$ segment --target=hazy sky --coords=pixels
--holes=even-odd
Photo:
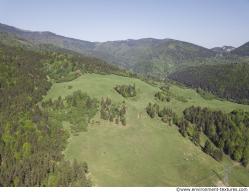
[[[0,0],[0,23],[11,25],[24,29],[39,31],[51,31],[59,34],[84,40],[95,41],[100,41],[130,39],[135,39],[147,37],[162,38],[169,38],[187,41],[210,48],[216,46],[229,45],[238,46],[249,41],[249,0],[121,0],[23,0]]]

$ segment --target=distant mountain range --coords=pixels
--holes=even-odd
[[[249,43],[246,44],[236,49],[229,46],[218,48],[209,49],[193,44],[181,41],[170,39],[158,39],[148,38],[136,40],[111,41],[102,43],[85,41],[62,36],[49,32],[35,32],[18,29],[4,24],[0,24],[0,41],[2,36],[8,36],[8,39],[26,46],[35,47],[41,47],[49,45],[52,48],[58,48],[73,51],[82,54],[99,58],[104,60],[109,63],[140,73],[148,75],[160,76],[164,76],[169,73],[188,66],[195,66],[212,61],[217,60],[217,53],[221,53],[228,52],[235,55],[244,56],[249,55]],[[6,41],[6,37],[1,39]]]

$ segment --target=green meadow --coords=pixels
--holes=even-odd
[[[68,145],[64,153],[67,159],[71,160],[75,159],[88,162],[91,178],[95,186],[220,186],[224,185],[224,172],[228,178],[229,185],[236,186],[249,186],[249,170],[248,170],[233,162],[227,157],[220,163],[205,153],[186,138],[182,137],[175,126],[170,126],[162,122],[159,118],[151,119],[146,113],[145,108],[149,102],[156,102],[161,106],[167,106],[180,116],[184,109],[193,105],[198,106],[221,110],[229,112],[235,109],[249,110],[249,106],[213,99],[206,100],[194,90],[175,85],[171,85],[170,90],[173,96],[170,102],[160,102],[155,100],[154,94],[161,89],[157,86],[153,86],[137,79],[112,75],[85,74],[72,81],[64,83],[55,83],[44,99],[63,97],[72,94],[75,90],[80,90],[99,100],[103,97],[107,97],[111,98],[113,102],[120,102],[125,101],[127,106],[127,125],[124,126],[100,119],[99,111],[94,118],[88,124],[88,131],[80,132],[77,136],[72,135],[68,141]],[[132,98],[124,98],[114,90],[115,85],[132,84],[135,83],[137,92],[137,96]],[[69,119],[64,119],[63,124],[66,130],[70,127]]]

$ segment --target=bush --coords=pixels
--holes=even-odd
[[[120,94],[124,97],[126,98],[127,97],[132,97],[136,96],[136,91],[135,84],[133,85],[117,85],[114,89]]]
[[[101,119],[108,120],[111,122],[113,122],[115,118],[115,123],[118,124],[120,120],[122,124],[124,127],[126,124],[126,116],[125,118],[126,112],[126,106],[125,102],[119,103],[121,104],[116,104],[112,103],[111,99],[109,98],[105,98],[107,99],[102,98],[101,100],[101,104],[100,115]]]

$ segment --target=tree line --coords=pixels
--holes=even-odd
[[[248,133],[249,125],[249,113],[247,112],[235,110],[227,114],[221,111],[213,111],[207,108],[196,107],[192,106],[192,107],[185,109],[183,113],[185,121],[191,123],[199,133],[204,133],[217,148],[221,151],[230,156],[233,160],[241,162],[245,166],[247,166],[249,159],[249,131]],[[219,152],[210,150],[210,146],[207,142],[205,151],[212,155]],[[180,130],[184,130],[184,128],[189,126],[180,126]]]
[[[71,132],[75,135],[77,135],[79,131],[86,131],[87,129],[88,122],[94,117],[98,110],[98,103],[97,99],[91,97],[79,90],[74,92],[70,95],[67,96],[63,99],[60,95],[57,99],[53,100],[51,98],[46,101],[44,101],[40,104],[43,108],[43,110],[48,112],[49,116],[55,119],[62,121],[68,121],[71,125]]]
[[[119,68],[113,65],[111,65],[102,60],[92,57],[85,56],[67,51],[43,51],[45,68],[49,77],[59,83],[60,82],[65,82],[73,80],[85,73],[109,74],[115,74],[123,76],[135,76],[135,75]]]
[[[118,85],[114,87],[115,90],[124,97],[126,98],[127,97],[132,97],[136,96],[137,92],[136,94],[136,89],[135,84],[131,85]]]
[[[103,98],[101,99],[100,110],[100,115],[101,119],[108,120],[111,122],[115,122],[117,124],[121,123],[124,127],[126,124],[126,113],[127,109],[126,105],[124,101],[122,103],[118,104],[114,104],[111,99],[107,97],[108,98]]]
[[[160,101],[165,102],[163,101],[170,102],[171,99],[170,96],[163,91],[160,91],[155,94],[155,98],[156,98]]]
[[[169,125],[173,125],[171,124],[175,123],[177,117],[175,113],[169,108],[165,107],[164,106],[161,110],[158,104],[154,103],[155,104],[149,103],[146,108],[146,111],[148,115],[152,118],[158,117],[161,118],[162,121],[169,124]]]

